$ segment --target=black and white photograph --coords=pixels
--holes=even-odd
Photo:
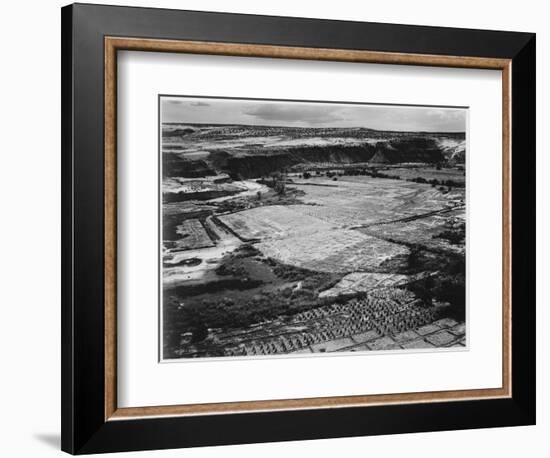
[[[162,359],[236,357],[344,352],[466,349],[466,193],[467,107],[435,107],[174,96],[159,96],[162,213],[160,218],[161,234]]]

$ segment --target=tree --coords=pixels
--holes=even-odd
[[[231,172],[228,174],[231,179],[231,180],[236,181],[243,181],[243,178],[241,174],[237,172]]]
[[[278,195],[285,195],[286,191],[286,185],[284,181],[281,180],[276,182],[274,187],[275,191]]]
[[[272,187],[278,195],[284,195],[286,192],[286,177],[282,174],[279,172],[275,172],[271,174],[272,182]]]
[[[414,244],[409,247],[409,253],[407,257],[407,266],[409,273],[416,273],[422,269],[421,254],[422,249],[420,245]]]
[[[208,335],[208,329],[206,325],[202,322],[198,322],[193,326],[192,333],[192,338],[191,342],[196,343],[201,341],[205,339]]]
[[[413,292],[422,302],[424,305],[429,307],[433,305],[434,289],[434,279],[430,276],[414,282],[409,285],[409,290]]]

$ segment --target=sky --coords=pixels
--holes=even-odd
[[[380,130],[448,132],[465,132],[467,108],[412,107],[393,105],[299,102],[260,100],[183,97],[170,97],[162,96],[161,101],[162,122],[221,124],[235,124],[304,127],[365,127]]]

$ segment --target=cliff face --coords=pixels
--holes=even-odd
[[[447,162],[450,164],[464,164],[466,159],[466,141],[464,138],[463,140],[455,141],[444,140],[440,142],[440,146],[442,149]]]
[[[226,162],[226,172],[240,175],[244,178],[254,178],[268,175],[273,172],[287,168],[298,164],[319,163],[346,164],[364,162],[368,162],[374,153],[374,148],[370,145],[364,145],[360,146],[321,146],[299,147],[280,149],[275,152],[261,155],[249,155],[245,156],[228,158]]]
[[[342,164],[365,163],[393,164],[402,163],[439,163],[445,161],[441,149],[433,139],[413,138],[400,140],[365,144],[357,146],[334,145],[326,146],[297,147],[278,150],[270,154],[240,156],[226,158],[225,168],[227,172],[240,175],[244,178],[254,178],[263,176],[275,171],[290,167],[297,164],[320,163]]]
[[[162,167],[163,177],[174,177],[195,178],[216,175],[216,171],[212,169],[206,161],[202,160],[191,160],[185,159],[175,154],[168,154],[164,153],[162,160],[163,162]]]
[[[339,164],[369,163],[374,164],[423,163],[437,164],[448,161],[448,149],[437,140],[429,136],[419,135],[382,141],[351,145],[347,144],[309,145],[276,148],[240,147],[236,149],[213,150],[200,160],[187,159],[183,154],[163,153],[163,176],[175,176],[192,178],[213,175],[223,172],[244,178],[258,178],[300,164],[314,164],[329,163],[335,167]]]
[[[371,163],[389,164],[406,163],[438,163],[446,161],[442,150],[434,139],[417,137],[407,139],[392,141],[385,143],[378,143],[376,152],[370,160]]]

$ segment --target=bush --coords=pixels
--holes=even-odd
[[[407,288],[414,293],[422,302],[426,307],[430,307],[433,303],[434,291],[434,281],[432,277],[428,277],[421,280],[411,283]]]
[[[464,275],[459,274],[452,276],[448,275],[439,277],[433,289],[433,294],[435,298],[441,301],[449,303],[451,307],[449,309],[448,314],[458,320],[464,320],[466,307],[465,306],[465,279]]]
[[[422,184],[424,184],[428,183],[428,181],[422,177],[417,177],[411,180],[411,181]]]
[[[194,343],[202,341],[208,336],[208,329],[204,323],[200,322],[195,325],[192,329],[192,337],[191,342]]]
[[[433,305],[433,300],[449,303],[450,307],[446,310],[447,314],[458,320],[464,319],[465,313],[465,258],[461,255],[453,255],[441,253],[428,253],[418,245],[411,245],[407,261],[407,267],[404,272],[410,274],[426,271],[439,271],[437,275],[422,279],[405,286],[411,291],[427,306]]]
[[[465,239],[465,230],[463,227],[462,229],[458,228],[457,230],[446,230],[438,234],[433,236],[433,238],[440,238],[448,241],[452,244],[463,244]]]

